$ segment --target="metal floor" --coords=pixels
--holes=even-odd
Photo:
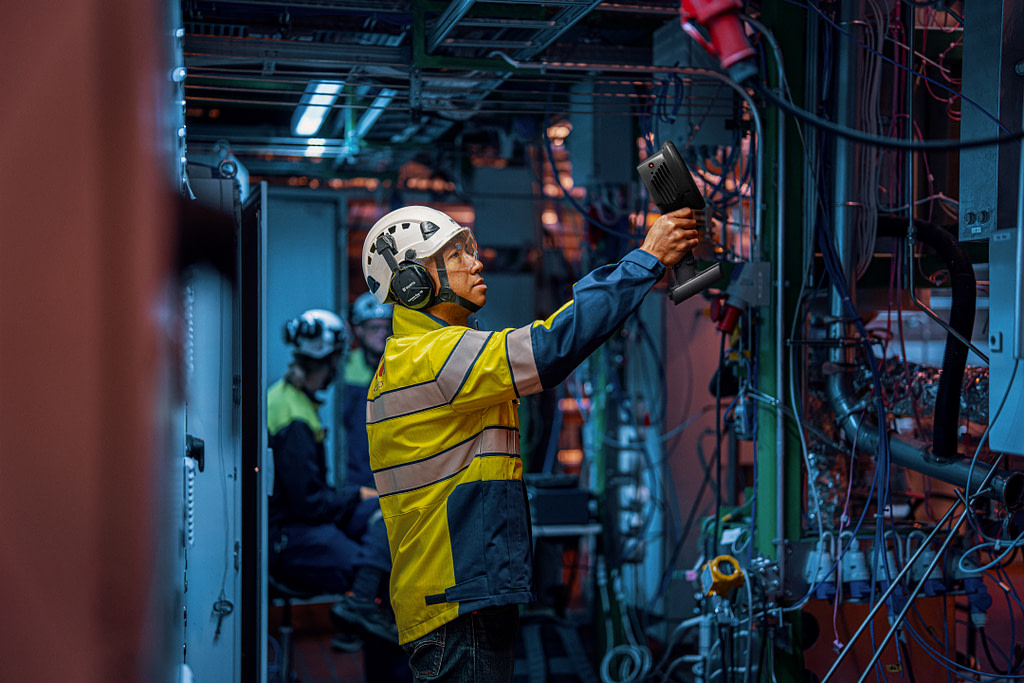
[[[279,661],[279,630],[282,607],[272,606],[268,615],[268,634],[272,640],[268,654],[270,674],[267,679],[272,683],[287,681],[307,683],[362,683],[364,679],[362,652],[343,652],[333,649],[330,644],[334,629],[329,616],[330,602],[293,606],[293,649],[292,674],[290,679],[281,679],[277,674]]]

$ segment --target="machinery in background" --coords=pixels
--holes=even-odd
[[[597,559],[598,598],[607,638],[599,670],[604,683],[643,681],[862,681],[1023,675],[1024,649],[1008,635],[1024,614],[1017,591],[1024,580],[1017,558],[1024,540],[1024,474],[1018,459],[1021,334],[1022,218],[990,228],[995,236],[984,251],[958,242],[957,225],[940,222],[941,204],[957,186],[952,163],[942,178],[922,176],[910,157],[931,154],[927,140],[946,137],[945,127],[914,133],[909,127],[935,114],[935,90],[915,52],[943,33],[943,58],[964,44],[962,73],[985,73],[1021,61],[1013,47],[1024,13],[1001,2],[996,9],[915,9],[861,1],[821,11],[782,13],[804,29],[807,90],[798,100],[829,113],[830,121],[800,118],[801,150],[796,160],[786,162],[785,123],[766,134],[745,88],[720,88],[733,108],[721,127],[703,96],[707,69],[666,38],[664,88],[653,87],[651,127],[642,132],[645,145],[674,137],[636,167],[661,210],[684,186],[706,197],[710,231],[724,274],[672,299],[679,305],[702,290],[722,348],[712,386],[716,447],[708,458],[699,437],[670,453],[684,453],[694,478],[703,480],[697,496],[676,510],[669,495],[659,500],[667,514],[663,570],[654,587],[629,582],[631,537],[620,533],[618,512],[642,506],[641,486],[604,487],[599,505],[607,529]],[[667,441],[674,432],[622,438],[619,428],[634,422],[636,396],[595,371],[581,378],[577,402],[590,400],[597,427],[589,444],[594,454],[623,450],[622,441]],[[965,219],[964,204],[990,201],[989,221],[1007,205],[1024,206],[1024,172],[978,188],[979,174],[961,184],[960,238],[988,240],[977,209]],[[783,52],[758,18],[742,16],[747,36],[765,59],[760,78],[788,98]],[[739,2],[683,3],[682,23],[737,19]],[[745,71],[731,86],[751,85],[750,56],[739,42],[725,50]],[[1019,135],[1019,122],[1008,131],[978,126],[976,110],[965,140]],[[733,144],[702,145],[700,129],[727,130],[737,130]],[[786,192],[787,162],[809,166],[798,192]],[[671,608],[668,588],[693,596],[687,614]],[[964,36],[975,27],[990,42],[968,56]],[[702,351],[671,336],[665,355]],[[955,64],[945,62],[946,93],[956,100]],[[1019,90],[990,110],[1020,112]],[[677,184],[668,170],[691,168],[695,183]],[[695,543],[697,558],[684,568],[677,563],[688,543]],[[749,460],[731,461],[725,443],[741,445]],[[771,180],[757,175],[764,154],[776,170]],[[777,215],[762,224],[761,190]],[[591,386],[610,387],[611,403],[600,410],[601,392]],[[989,167],[985,151],[960,158]],[[1003,144],[999,167],[1020,148]],[[965,238],[963,221],[973,219],[975,230]],[[935,202],[928,221],[918,207]],[[690,24],[689,35],[703,39],[701,27]],[[880,91],[893,100],[876,109]]]

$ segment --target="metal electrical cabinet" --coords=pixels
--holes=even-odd
[[[235,225],[236,271],[229,274],[200,262],[185,269],[182,284],[182,356],[185,393],[182,427],[184,433],[182,537],[183,550],[184,664],[196,681],[266,681],[265,559],[262,546],[266,533],[266,496],[263,474],[266,445],[264,374],[264,317],[265,187],[251,193],[243,205],[236,181],[210,178],[190,180],[192,191],[208,208],[231,218]]]
[[[1024,257],[1019,225],[1022,194],[1020,148],[1018,143],[965,149],[960,152],[959,236],[961,240],[989,240],[989,324],[988,328],[990,448],[1019,455],[1024,452],[1020,426],[1024,413],[1024,302],[1021,291],[1024,285],[1020,275]],[[1020,84],[1024,53],[1024,11],[1016,0],[995,0],[967,5],[963,43],[963,72],[972,76],[963,80],[964,103],[960,134],[963,140],[985,139],[1021,129],[1024,94]]]

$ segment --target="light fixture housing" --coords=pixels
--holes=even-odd
[[[356,124],[353,130],[354,134],[357,139],[362,139],[382,114],[397,93],[396,89],[386,88],[382,88],[378,94],[364,112]]]
[[[344,81],[335,81],[315,80],[308,83],[298,106],[292,116],[292,128],[294,135],[302,137],[311,137],[319,131],[328,113],[344,87]]]

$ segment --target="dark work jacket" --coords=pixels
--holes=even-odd
[[[321,425],[318,413],[319,404],[303,391],[281,379],[269,389],[267,400],[269,444],[273,451],[274,465],[274,483],[269,505],[268,520],[272,539],[283,526],[294,524],[314,525],[343,522],[355,508],[359,501],[358,486],[347,486],[339,490],[327,484],[325,440],[327,431]]]
[[[361,350],[357,350],[350,354],[344,370],[343,391],[343,421],[346,432],[347,453],[346,484],[373,487],[375,486],[369,460],[369,448],[366,423],[367,390],[376,367],[369,367]]]

